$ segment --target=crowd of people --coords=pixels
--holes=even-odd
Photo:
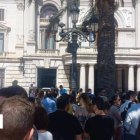
[[[91,89],[89,89],[84,94],[81,88],[76,94],[73,90],[67,90],[60,85],[59,89],[52,88],[45,91],[32,88],[31,87],[28,94],[23,87],[16,85],[11,86],[0,89],[0,112],[3,116],[3,129],[0,129],[0,140],[140,140],[140,92],[136,93],[133,91],[128,91],[125,93],[119,93],[117,92],[109,98],[106,96],[107,94],[105,89],[100,90],[100,91],[97,95],[92,93]]]

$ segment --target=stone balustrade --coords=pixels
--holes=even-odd
[[[35,55],[40,56],[59,56],[59,53],[60,51],[56,49],[52,50],[46,49],[38,49]]]
[[[40,18],[40,26],[45,26],[49,24],[49,19],[47,18]]]
[[[52,49],[38,49],[35,54],[32,54],[32,56],[60,56],[60,57],[64,55],[68,55],[70,54],[64,51],[61,51],[61,48],[60,50],[56,49],[50,50]],[[116,48],[115,51],[115,55],[118,56],[140,56],[140,48]],[[80,55],[97,55],[97,48],[81,47],[79,49],[78,47],[77,54]],[[7,57],[9,56],[18,57],[17,54],[18,53],[14,53],[4,52],[2,53],[0,53],[0,57]],[[27,54],[23,54],[27,56],[29,55]]]

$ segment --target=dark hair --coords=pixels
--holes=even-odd
[[[27,97],[27,92],[26,91],[23,87],[16,85],[17,86],[12,86],[0,89],[0,96],[2,96],[7,98],[17,95],[19,96],[27,99],[28,95]]]
[[[87,106],[90,102],[90,99],[87,93],[83,93],[79,95],[79,100],[82,99],[83,99],[83,100]]]
[[[66,94],[62,95],[57,99],[56,105],[57,103],[57,108],[60,109],[65,109],[66,106],[70,103],[70,99],[68,95]]]
[[[82,92],[83,90],[81,87],[78,91],[78,92]]]
[[[14,96],[9,98],[8,98],[3,101],[4,102],[0,104],[0,114],[3,114],[3,119],[4,125],[3,129],[0,129],[0,139],[5,140],[19,140],[19,136],[21,140],[22,139],[23,139],[29,131],[33,128],[34,114],[34,108],[32,104],[25,99],[18,96]]]
[[[105,108],[103,109],[109,110],[111,106],[111,104],[109,102],[105,101]]]
[[[63,88],[63,85],[60,85],[59,88]]]
[[[33,97],[28,97],[28,101],[34,104],[35,104],[35,98]]]
[[[100,110],[104,110],[105,108],[105,103],[103,99],[101,97],[97,96],[95,97],[93,97],[92,100],[92,104],[98,106],[96,107]]]
[[[48,124],[48,115],[46,111],[43,107],[39,106],[35,108],[35,112],[34,125],[36,126],[37,130],[47,130]]]
[[[112,96],[110,100],[110,104],[113,105],[115,101],[115,99],[116,101],[119,96],[120,95],[116,94]]]
[[[43,98],[44,96],[44,91],[42,90],[40,90],[38,94],[39,99],[40,98]]]
[[[125,99],[129,100],[131,97],[135,96],[135,92],[130,90],[126,93],[125,98]]]

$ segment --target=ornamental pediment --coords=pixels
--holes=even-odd
[[[11,28],[1,23],[0,24],[0,30],[9,32],[11,29]]]

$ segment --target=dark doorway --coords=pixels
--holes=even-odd
[[[37,77],[37,82],[38,88],[47,87],[55,87],[56,85],[56,69],[50,69],[42,68],[38,68]]]

